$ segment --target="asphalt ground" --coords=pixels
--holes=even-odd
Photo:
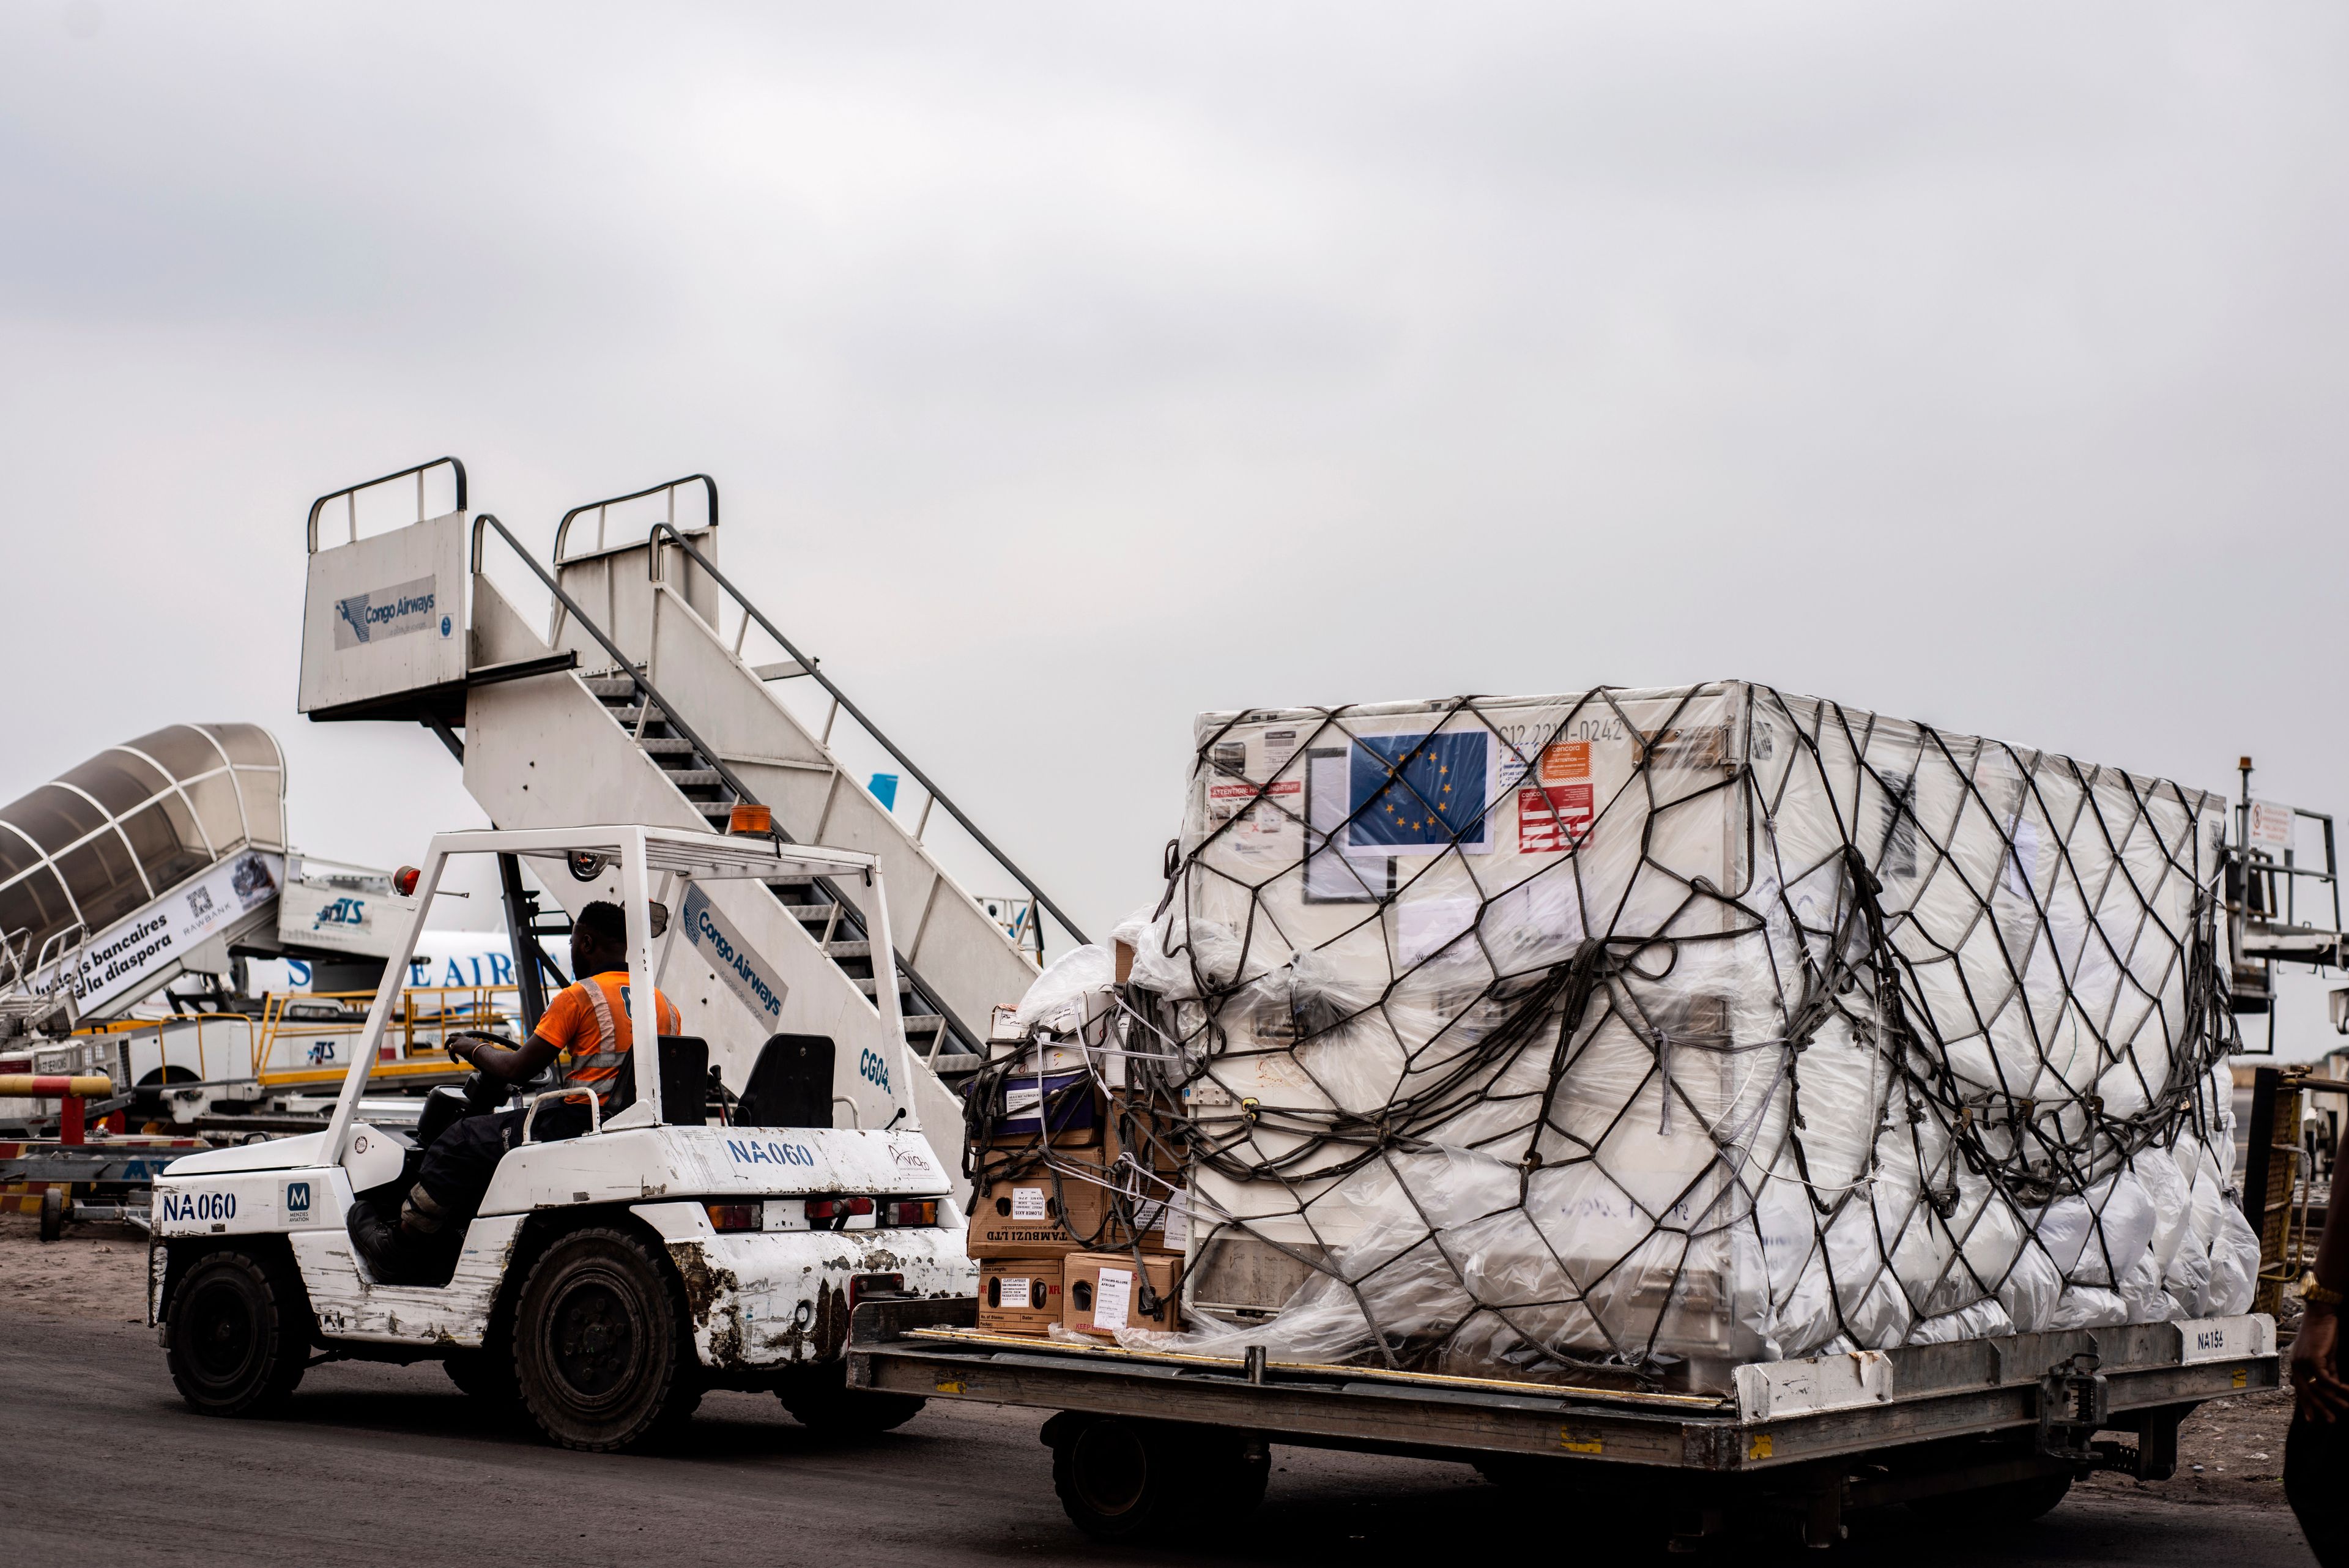
[[[657,1454],[591,1457],[552,1449],[526,1428],[490,1420],[433,1366],[330,1365],[312,1369],[282,1417],[227,1422],[193,1416],[176,1397],[154,1332],[130,1321],[144,1304],[129,1291],[144,1246],[92,1233],[35,1252],[0,1245],[0,1418],[9,1478],[0,1488],[0,1568],[233,1563],[326,1564],[793,1564],[1080,1563],[1305,1564],[1402,1561],[1446,1568],[1588,1560],[1622,1563],[1666,1561],[1651,1521],[1563,1498],[1528,1498],[1488,1484],[1465,1465],[1277,1448],[1267,1504],[1244,1521],[1195,1520],[1190,1539],[1145,1548],[1101,1548],[1074,1532],[1055,1500],[1039,1413],[936,1401],[898,1432],[859,1442],[821,1437],[796,1425],[770,1396],[713,1393],[683,1438]],[[1899,1511],[1854,1521],[1851,1540],[1823,1560],[1855,1564],[2191,1564],[2195,1568],[2302,1568],[2311,1561],[2278,1487],[2183,1476],[2169,1487],[2084,1486],[2043,1521],[2004,1533],[1970,1532]],[[1821,1562],[1821,1555],[1744,1541],[1707,1557],[1737,1563]]]
[[[1599,1545],[1617,1563],[1662,1556],[1641,1543],[1639,1521],[1550,1508],[1485,1483],[1465,1466],[1279,1449],[1266,1507],[1243,1522],[1201,1521],[1201,1539],[1152,1549],[1101,1549],[1076,1533],[1059,1511],[1035,1413],[936,1403],[897,1433],[859,1443],[817,1438],[762,1395],[713,1394],[682,1441],[656,1455],[589,1457],[550,1449],[526,1431],[488,1424],[437,1368],[338,1364],[313,1369],[282,1418],[229,1422],[194,1417],[173,1394],[152,1332],[123,1324],[15,1317],[0,1307],[0,1405],[6,1406],[10,1479],[0,1509],[0,1562],[14,1565],[253,1563],[312,1564],[725,1563],[1248,1563],[1554,1561]],[[2310,1562],[2290,1512],[2272,1505],[2079,1493],[2034,1526],[1975,1539],[1899,1513],[1859,1521],[1835,1560],[1856,1563],[2215,1564],[2255,1568]],[[1745,1546],[1726,1554],[1744,1563],[1783,1555]]]

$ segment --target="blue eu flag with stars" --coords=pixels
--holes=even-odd
[[[1349,805],[1352,820],[1348,840],[1349,849],[1378,847],[1443,847],[1458,841],[1464,846],[1482,846],[1487,833],[1484,814],[1486,800],[1488,735],[1481,730],[1467,732],[1357,737],[1350,755]]]

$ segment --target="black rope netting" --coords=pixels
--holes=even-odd
[[[1107,1019],[1093,1007],[1091,1082],[1112,1092],[1117,1210],[1184,1191],[1190,1348],[1267,1344],[1278,1355],[1476,1375],[1718,1388],[1735,1364],[1827,1351],[2241,1312],[2248,1306],[2258,1248],[2227,1193],[2233,1156],[2220,904],[2224,803],[2203,793],[1740,683],[1673,690],[1215,715],[1201,720],[1189,808],[1164,901],[1122,929],[1134,969]],[[990,1156],[1096,1181],[1038,1141]],[[1009,1063],[993,1064],[974,1106],[995,1105]]]

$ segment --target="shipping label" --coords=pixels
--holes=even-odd
[[[1092,1325],[1097,1329],[1112,1330],[1128,1327],[1133,1277],[1131,1270],[1104,1268],[1100,1271],[1095,1289],[1095,1300]]]
[[[1011,1196],[1011,1217],[1014,1220],[1041,1222],[1048,1220],[1045,1189],[1041,1188],[1014,1187]]]
[[[1003,1308],[1028,1309],[1030,1305],[1030,1279],[1027,1277],[1002,1277],[999,1281],[999,1300]]]

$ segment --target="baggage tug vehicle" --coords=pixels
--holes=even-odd
[[[844,1386],[848,1315],[861,1300],[970,1296],[977,1287],[948,1173],[922,1133],[914,1103],[880,869],[872,856],[752,836],[633,826],[440,834],[430,841],[404,945],[389,962],[326,1130],[176,1159],[156,1181],[149,1295],[174,1383],[191,1407],[209,1416],[258,1415],[283,1402],[308,1366],[337,1359],[440,1362],[467,1393],[522,1407],[554,1443],[594,1451],[633,1447],[683,1421],[709,1387],[771,1389],[807,1425],[867,1432],[899,1425],[923,1400]],[[394,1213],[432,1138],[461,1116],[502,1102],[481,1084],[436,1090],[412,1137],[356,1116],[443,867],[455,855],[495,855],[592,881],[616,868],[635,976],[660,976],[677,928],[653,936],[654,896],[678,909],[695,884],[726,879],[858,881],[873,917],[874,999],[895,1053],[887,1064],[859,1060],[866,1095],[893,1106],[884,1126],[833,1127],[830,1052],[810,1052],[807,1036],[772,1036],[719,1125],[709,1125],[712,1079],[703,1040],[657,1034],[654,986],[628,988],[633,1039],[659,1044],[632,1051],[633,1096],[576,1138],[535,1140],[538,1108],[584,1093],[554,1086],[527,1092],[524,1138],[502,1158],[445,1285],[378,1283],[346,1232],[347,1213],[361,1197]]]

